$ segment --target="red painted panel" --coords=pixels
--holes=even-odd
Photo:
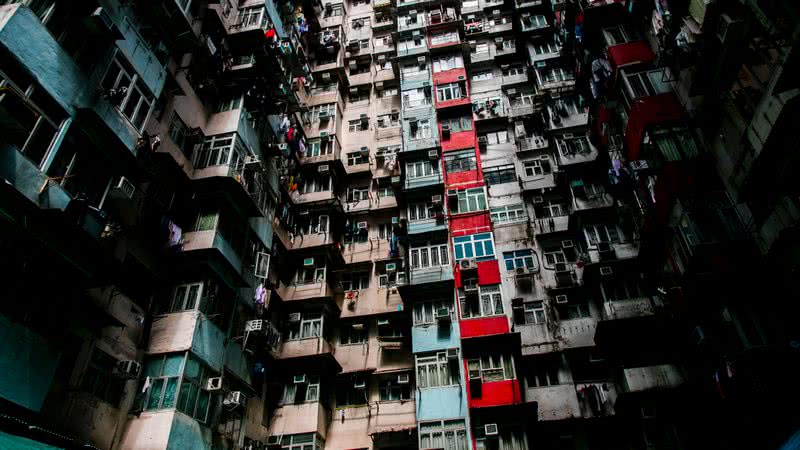
[[[483,212],[481,213],[469,213],[462,215],[450,216],[450,232],[453,237],[461,236],[478,233],[491,231],[491,222],[489,212]]]
[[[457,68],[455,69],[438,72],[433,74],[433,79],[434,85],[444,84],[467,80],[465,68]],[[458,77],[462,77],[460,81]]]
[[[460,320],[460,330],[462,339],[485,336],[489,336],[508,333],[510,329],[507,316],[506,315]]]
[[[489,260],[487,261],[481,261],[477,263],[478,281],[478,285],[487,285],[500,284],[501,280],[498,260]]]
[[[639,153],[646,127],[680,121],[685,118],[685,111],[676,94],[670,92],[651,96],[643,97],[636,100],[631,108],[625,134],[625,141],[627,149],[627,155],[630,160],[638,160]]]
[[[454,133],[451,132],[449,139],[441,139],[441,143],[442,151],[444,152],[452,150],[458,150],[477,147],[476,134],[471,130]],[[440,137],[441,135],[441,124],[440,126]]]
[[[481,386],[481,396],[473,399],[470,387],[468,382],[467,390],[469,401],[469,408],[476,408],[497,406],[510,405],[522,403],[519,380],[507,380],[491,382],[483,382]]]
[[[608,47],[608,52],[609,60],[612,65],[616,69],[635,64],[648,63],[655,59],[655,55],[646,42],[642,41],[633,41],[625,43],[611,46]]]
[[[445,174],[445,182],[448,186],[463,183],[475,182],[479,181],[483,179],[482,175],[479,169],[473,171],[459,172],[451,174]]]
[[[440,101],[436,100],[436,109],[448,108],[463,105],[470,104],[471,100],[468,92],[467,96],[462,98],[444,101]]]

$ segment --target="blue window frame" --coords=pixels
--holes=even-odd
[[[465,258],[475,258],[479,260],[489,260],[495,258],[492,233],[481,233],[472,235],[453,238],[455,255],[457,260]]]
[[[507,252],[503,252],[503,256],[507,270],[512,271],[518,268],[526,268],[534,272],[538,272],[539,269],[538,264],[538,258],[536,254],[535,255],[531,249],[520,250]]]

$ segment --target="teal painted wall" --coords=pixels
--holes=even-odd
[[[0,315],[0,396],[14,403],[37,412],[40,410],[52,382],[60,356],[44,338],[27,328]]]
[[[229,341],[225,354],[225,367],[248,384],[252,384],[251,377],[251,365],[242,349],[241,345],[237,342]]]
[[[191,351],[199,358],[217,372],[221,372],[224,364],[225,340],[225,334],[214,323],[207,319],[204,315],[200,315],[193,335]]]
[[[466,393],[461,386],[448,386],[450,387],[430,388],[417,390],[416,395],[416,407],[417,421],[458,418],[467,417],[468,411]]]
[[[412,327],[412,353],[418,353],[444,350],[450,348],[460,348],[460,334],[457,322],[453,322],[447,327],[441,327],[437,325],[416,326]]]
[[[174,415],[173,423],[170,432],[168,443],[166,449],[169,450],[210,450],[212,441],[211,430],[202,426],[196,421],[180,412],[176,411]]]
[[[18,152],[16,148],[0,143],[0,177],[8,181],[20,192],[41,208],[64,210],[72,198],[58,185],[52,182],[43,192],[39,192],[46,178],[33,163]]]

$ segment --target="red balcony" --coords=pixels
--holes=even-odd
[[[645,133],[648,128],[678,122],[685,118],[685,111],[677,96],[673,92],[644,97],[636,100],[631,107],[625,133],[625,142],[628,159],[634,161],[639,159],[639,153]]]
[[[468,405],[470,409],[514,405],[523,403],[519,380],[513,378],[512,380],[492,381],[491,382],[470,380],[467,386],[467,390],[469,402]]]
[[[434,74],[436,108],[440,109],[463,105],[467,105],[471,104],[469,87],[464,69],[458,69]]]
[[[440,140],[443,153],[444,152],[455,150],[477,148],[476,136],[474,130],[472,129],[464,131],[454,132],[450,130],[443,130],[440,122],[440,134],[441,138]],[[471,122],[471,117],[469,119]]]
[[[497,316],[481,317],[477,318],[463,319],[459,321],[460,330],[462,339],[466,339],[493,336],[506,334],[510,332],[509,321],[507,315],[499,315]]]
[[[617,70],[624,67],[652,62],[655,58],[655,55],[645,41],[633,41],[625,43],[611,46],[608,47],[608,58],[611,65]]]
[[[456,216],[450,216],[450,232],[453,237],[483,232],[491,231],[491,222],[489,212],[487,211],[480,213],[476,212],[466,213]]]
[[[478,169],[474,170],[451,173],[445,172],[445,182],[446,186],[459,186],[466,183],[472,183],[481,181],[483,177],[480,167],[480,161],[478,158]]]

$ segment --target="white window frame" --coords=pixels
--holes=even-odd
[[[413,325],[416,326],[431,325],[436,323],[435,315],[437,310],[447,308],[450,313],[451,317],[454,311],[454,306],[452,300],[440,299],[442,300],[437,300],[414,303],[413,310]]]
[[[528,218],[525,207],[523,203],[514,204],[490,208],[490,216],[493,224],[506,224],[526,222]]]
[[[441,387],[454,386],[459,385],[459,372],[456,366],[451,365],[447,357],[446,352],[439,352],[432,355],[415,355],[415,370],[418,389],[425,389]],[[424,373],[424,377],[420,375]],[[450,369],[457,369],[454,371]]]
[[[409,263],[412,270],[423,269],[427,269],[441,267],[449,267],[449,250],[447,242],[442,244],[430,244],[423,246],[412,247],[409,252]]]

